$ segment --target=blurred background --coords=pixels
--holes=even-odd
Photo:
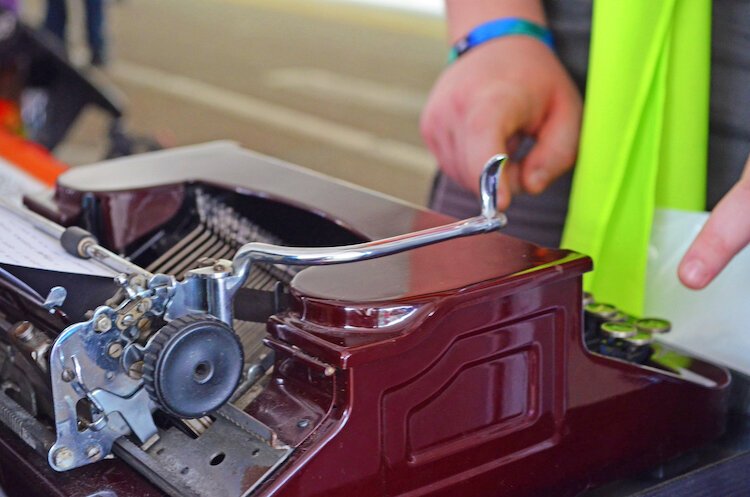
[[[435,165],[420,138],[418,124],[420,110],[432,84],[445,63],[446,47],[440,0],[110,0],[106,2],[108,56],[102,69],[90,69],[85,33],[83,1],[68,0],[68,55],[72,63],[98,80],[114,84],[123,99],[128,130],[155,138],[166,147],[230,138],[248,148],[419,204],[425,204]],[[78,119],[64,142],[54,150],[57,157],[69,164],[87,164],[101,159],[105,152],[106,116],[91,108]],[[37,27],[44,19],[46,0],[21,0],[21,19]]]

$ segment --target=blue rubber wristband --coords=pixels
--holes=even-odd
[[[466,36],[453,45],[449,54],[449,63],[453,62],[461,56],[472,49],[481,44],[494,39],[514,35],[521,35],[533,37],[541,41],[554,50],[554,44],[551,32],[545,27],[522,18],[501,18],[484,23],[476,27]]]

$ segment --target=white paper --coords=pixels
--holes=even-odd
[[[19,205],[23,194],[35,193],[46,189],[45,185],[4,159],[0,158],[0,198],[10,201]]]
[[[655,216],[650,245],[646,292],[646,312],[650,315],[666,318],[672,322],[673,330],[659,339],[664,342],[678,347],[695,355],[732,368],[750,375],[750,306],[747,301],[750,294],[750,249],[744,249],[706,289],[698,291],[690,290],[681,285],[677,277],[677,267],[682,257],[707,219],[709,214],[658,209]]]
[[[106,276],[114,276],[114,272],[91,261],[77,258],[64,251],[59,241],[33,227],[30,223],[16,216],[6,209],[0,207],[0,262],[13,265],[72,273]]]

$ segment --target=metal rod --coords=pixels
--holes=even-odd
[[[0,206],[18,217],[20,217],[28,222],[37,229],[58,240],[61,238],[65,230],[64,227],[24,207],[15,205],[4,199],[0,199]]]
[[[89,258],[98,263],[118,273],[139,274],[150,277],[150,273],[139,266],[98,244],[92,235],[90,243],[88,242],[81,247],[81,252],[87,256],[82,258]],[[66,228],[32,211],[21,206],[16,206],[5,200],[0,199],[0,206],[16,216],[29,223],[33,226],[49,236],[59,241],[65,232]]]
[[[472,218],[420,231],[353,245],[333,247],[307,248],[280,246],[261,243],[248,243],[238,250],[233,261],[236,275],[242,280],[246,279],[253,263],[258,262],[291,265],[328,265],[367,260],[385,256],[455,238],[490,232],[501,229],[507,222],[507,217],[496,208],[498,178],[503,164],[507,158],[505,155],[495,155],[485,165],[480,180],[482,214]]]

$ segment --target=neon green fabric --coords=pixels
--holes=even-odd
[[[705,210],[710,54],[710,0],[596,0],[594,6],[591,49],[580,150],[562,245],[591,256],[594,261],[594,272],[586,276],[584,285],[598,300],[612,303],[630,313],[642,315],[648,245],[655,206],[691,210]]]

